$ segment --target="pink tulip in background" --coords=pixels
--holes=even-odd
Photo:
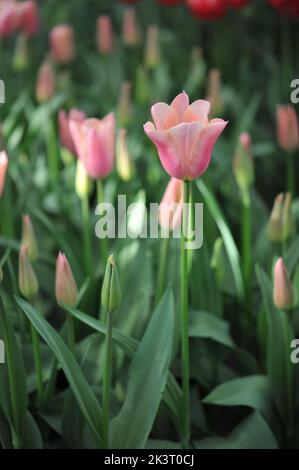
[[[67,259],[65,255],[60,252],[57,258],[56,266],[55,287],[55,293],[58,304],[65,304],[72,307],[75,307],[77,302],[78,292],[77,285],[74,278],[71,268]]]
[[[157,148],[162,165],[169,175],[181,180],[192,180],[197,178],[203,174],[207,169],[210,162],[214,144],[228,123],[221,119],[213,119],[209,121],[208,117],[210,109],[210,102],[203,100],[198,100],[190,105],[188,95],[184,92],[176,96],[170,105],[163,103],[158,103],[152,106],[151,112],[154,123],[148,122],[144,125],[144,129],[149,138],[153,141]]]
[[[135,9],[130,7],[125,9],[123,16],[123,40],[125,45],[129,46],[133,46],[137,45],[140,41],[140,34],[137,22],[136,13]]]
[[[73,154],[76,155],[76,150],[72,135],[71,136],[70,123],[71,119],[76,122],[82,122],[87,118],[84,112],[77,109],[71,109],[68,114],[63,110],[60,111],[58,117],[60,141],[62,147],[68,150]]]
[[[88,175],[94,179],[104,178],[106,176],[112,171],[114,165],[115,151],[115,121],[114,114],[110,113],[105,117],[102,120],[94,118],[87,119],[82,122],[71,120],[70,125],[71,134],[73,138],[78,156],[82,162]]]
[[[8,160],[7,155],[5,151],[1,151],[0,154],[0,197],[2,196],[4,188],[6,176],[6,174],[8,166]]]
[[[114,48],[114,34],[111,19],[108,15],[103,15],[98,18],[97,25],[97,48],[100,53],[105,55],[111,53]]]
[[[22,1],[24,2],[18,2],[14,0],[2,0],[0,3],[0,37],[7,37],[19,31],[25,32],[28,36],[36,35],[38,28],[38,8],[36,2],[32,0]]]
[[[299,148],[299,123],[297,115],[295,110],[293,106],[289,105],[281,105],[277,107],[277,111],[276,115],[277,119],[277,130],[278,140],[280,145],[282,149],[291,152]]]
[[[36,85],[36,97],[37,101],[41,103],[49,100],[53,97],[55,93],[56,83],[56,78],[54,69],[50,61],[45,61],[41,66],[38,72],[37,80]]]
[[[74,36],[74,32],[72,27],[66,24],[61,24],[54,27],[51,31],[49,35],[50,42],[51,48],[51,55],[54,61],[58,63],[65,64],[70,63],[74,59],[75,55]]]
[[[287,272],[283,259],[280,257],[275,264],[274,273],[273,301],[277,308],[284,310],[291,308],[293,303],[293,292],[292,285]]]
[[[173,230],[181,226],[182,220],[183,207],[184,195],[184,182],[175,178],[171,178],[168,184],[161,202],[159,206],[159,223],[161,227]]]

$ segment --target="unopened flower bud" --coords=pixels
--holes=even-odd
[[[102,290],[102,304],[106,312],[110,314],[114,312],[119,306],[121,302],[121,293],[118,273],[117,269],[113,255],[108,257]]]
[[[28,254],[31,261],[36,261],[37,258],[39,253],[37,240],[35,234],[31,219],[29,215],[24,215],[22,219],[22,239],[21,243],[22,245],[26,245],[28,249]]]
[[[251,151],[251,140],[250,136],[246,131],[240,135],[239,140],[235,154],[233,163],[233,167],[236,180],[239,187],[242,192],[249,190],[252,185],[254,181],[254,163]]]
[[[20,33],[17,39],[14,53],[13,58],[13,64],[14,70],[18,71],[22,71],[27,69],[29,62],[28,41],[28,37],[25,33]]]
[[[97,25],[97,48],[100,54],[107,55],[113,52],[114,46],[114,34],[111,19],[108,15],[103,15],[98,18]]]
[[[159,33],[159,27],[156,25],[150,25],[147,30],[145,44],[145,64],[147,68],[155,68],[160,62],[160,56]]]
[[[182,222],[183,207],[184,187],[184,182],[173,177],[172,177],[169,182],[164,193],[161,203],[159,205],[159,223],[162,229],[175,230],[181,226]]]
[[[223,111],[224,105],[222,97],[222,90],[220,70],[216,69],[210,69],[208,77],[208,92],[207,99],[211,105],[211,115],[213,116],[217,115],[221,115]]]
[[[67,305],[71,307],[75,307],[77,303],[78,295],[78,291],[77,287],[71,268],[65,255],[60,252],[57,259],[56,265],[55,288],[55,293],[58,304],[63,304]]]
[[[75,189],[77,194],[80,199],[82,199],[89,195],[92,187],[92,183],[86,171],[84,164],[78,158],[77,163],[76,174],[75,185]]]
[[[291,308],[293,304],[293,290],[283,259],[279,258],[275,264],[274,273],[273,301],[277,308],[283,310],[287,310]]]
[[[280,193],[275,199],[269,222],[267,228],[267,236],[270,241],[274,242],[279,243],[286,240],[293,235],[295,227],[295,223],[293,217],[291,203],[292,205],[292,197],[290,193]]]
[[[281,105],[277,107],[276,119],[277,117],[277,133],[279,144],[281,148],[288,152],[292,152],[299,148],[299,123],[297,115],[295,110],[293,106],[289,105]]]
[[[73,28],[69,25],[65,24],[61,24],[54,27],[51,31],[49,37],[51,48],[51,56],[56,63],[65,64],[71,63],[75,56],[74,33]]]
[[[129,152],[126,136],[127,133],[125,129],[120,129],[118,134],[116,152],[116,163],[117,171],[121,179],[125,181],[130,181],[134,175],[135,171],[134,163]]]
[[[6,176],[8,165],[8,159],[7,154],[5,151],[1,151],[0,154],[0,198],[1,198],[4,188]]]
[[[137,22],[135,9],[129,7],[124,10],[123,19],[123,41],[125,45],[130,47],[138,45],[140,41],[140,34]]]
[[[42,103],[48,101],[53,97],[55,93],[56,81],[55,73],[52,65],[49,61],[45,61],[41,66],[39,70],[37,79],[36,88],[36,98],[39,103]]]
[[[34,298],[37,294],[39,289],[38,282],[36,276],[29,259],[28,251],[28,247],[25,245],[21,245],[19,256],[19,288],[21,293],[25,298],[30,299]]]

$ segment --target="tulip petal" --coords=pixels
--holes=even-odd
[[[211,105],[210,105],[209,101],[203,100],[198,100],[193,103],[185,110],[184,115],[184,120],[185,122],[189,122],[198,121],[206,125],[208,124],[208,117],[210,110]]]
[[[178,116],[175,110],[170,106],[165,103],[158,103],[151,107],[151,112],[153,120],[157,130],[165,130],[178,124],[179,120]]]
[[[183,121],[183,118],[185,111],[189,105],[189,98],[186,92],[181,93],[175,97],[170,106],[175,110],[178,116],[179,120],[179,121]]]

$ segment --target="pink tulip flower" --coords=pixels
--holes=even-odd
[[[72,120],[76,122],[82,122],[87,118],[84,112],[77,109],[72,109],[68,114],[63,110],[60,111],[58,116],[59,130],[61,146],[66,149],[70,151],[74,155],[76,155],[76,150],[74,142],[71,134],[70,127],[70,121]]]
[[[159,206],[159,223],[162,228],[173,230],[181,226],[182,220],[184,193],[184,182],[175,178],[171,178],[168,184],[161,202]]]
[[[16,2],[13,0],[8,0],[0,2],[0,37],[2,38],[7,37],[14,33],[17,29],[16,6]]]
[[[49,61],[45,61],[41,66],[39,70],[37,79],[36,88],[36,97],[37,101],[41,103],[49,100],[53,97],[55,93],[56,83],[56,79],[55,72],[52,65]]]
[[[68,261],[65,255],[60,252],[57,259],[56,265],[55,288],[55,293],[58,304],[65,304],[71,307],[75,307],[77,302],[78,292],[77,286],[70,266]]]
[[[114,165],[115,147],[115,121],[114,114],[110,113],[105,117],[102,120],[93,118],[84,120],[83,122],[79,122],[72,120],[70,122],[70,129],[78,156],[82,162],[88,175],[94,179],[104,178],[106,176],[112,171]]]
[[[98,18],[97,25],[97,48],[100,53],[105,55],[109,54],[113,51],[114,47],[114,34],[111,19],[108,15],[103,15]]]
[[[61,24],[54,27],[51,31],[49,36],[51,48],[51,55],[53,59],[56,63],[64,64],[68,64],[74,59],[75,55],[74,36],[74,32],[72,27],[66,24]]]
[[[221,119],[213,119],[209,121],[208,117],[210,109],[210,102],[203,100],[198,100],[190,105],[188,95],[184,92],[176,97],[170,105],[163,103],[158,103],[151,107],[151,112],[154,123],[148,122],[144,125],[144,129],[149,138],[153,141],[157,148],[162,165],[169,175],[181,180],[192,180],[197,178],[203,174],[207,169],[209,165],[214,144],[228,123]]]
[[[283,259],[280,257],[275,264],[274,273],[273,301],[277,308],[284,310],[290,309],[293,304],[293,292],[292,285],[289,278]]]
[[[0,197],[2,196],[4,188],[6,176],[6,174],[8,166],[8,160],[7,155],[5,151],[1,151],[0,154]]]
[[[6,0],[0,2],[0,37],[7,37],[13,34],[17,31],[21,31],[25,33],[29,36],[36,34],[38,27],[38,10],[36,2],[32,0],[22,1],[24,2],[18,2],[14,0]]]
[[[21,2],[17,4],[17,8],[18,20],[19,28],[29,36],[33,36],[37,33],[39,24],[38,10],[37,3],[32,0],[26,0],[28,1]]]
[[[123,16],[123,41],[126,46],[136,46],[140,41],[140,34],[137,22],[135,9],[130,7],[126,9],[125,10]]]
[[[295,110],[293,106],[289,105],[281,105],[277,107],[277,111],[276,115],[277,119],[277,130],[278,140],[281,148],[289,152],[296,150],[299,146],[299,124],[297,115]]]

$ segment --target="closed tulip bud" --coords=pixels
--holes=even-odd
[[[51,49],[51,56],[53,60],[57,63],[62,64],[66,64],[71,63],[75,56],[74,33],[73,29],[70,25],[62,24],[58,25],[51,30],[49,37]]]
[[[221,237],[217,238],[214,244],[211,262],[211,267],[214,271],[217,283],[220,285],[224,277],[225,273],[224,250],[224,247],[223,240]]]
[[[21,245],[19,257],[19,288],[21,293],[25,298],[30,299],[34,298],[37,294],[39,288],[37,279],[34,271],[30,262],[28,251],[28,247],[25,245]]]
[[[299,124],[297,115],[295,110],[293,106],[289,105],[281,105],[277,107],[276,119],[277,117],[277,133],[279,144],[281,148],[288,152],[292,152],[299,148]]]
[[[287,310],[291,308],[293,304],[293,290],[283,259],[280,257],[275,264],[274,273],[273,301],[277,308],[283,310]]]
[[[120,129],[118,135],[116,153],[117,167],[117,171],[122,180],[129,181],[133,178],[135,171],[134,163],[129,152],[126,136],[127,133],[125,129]]]
[[[106,312],[110,314],[114,312],[120,305],[121,301],[121,293],[118,273],[117,269],[113,255],[108,257],[102,290],[102,304]]]
[[[29,63],[28,44],[28,36],[25,34],[21,33],[18,37],[16,43],[13,59],[13,66],[16,71],[22,71],[27,69]]]
[[[150,25],[147,30],[145,44],[145,64],[147,68],[155,68],[160,62],[160,56],[159,33],[159,27],[156,25]]]
[[[123,32],[122,30],[123,37],[123,41],[125,45],[130,47],[138,45],[140,42],[140,33],[137,22],[136,16],[136,12],[134,8],[126,8],[123,15]]]
[[[208,77],[208,94],[207,99],[211,105],[211,115],[214,116],[218,114],[222,114],[224,105],[221,93],[221,87],[222,89],[220,71],[217,69],[210,69]]]
[[[2,195],[3,194],[6,176],[8,165],[8,159],[7,154],[5,151],[1,151],[0,154],[0,199]]]
[[[31,261],[35,261],[38,257],[39,252],[38,248],[38,244],[36,238],[33,226],[30,218],[29,215],[24,215],[22,219],[22,242],[21,240],[22,245],[23,245],[27,246],[28,252],[29,257]]]
[[[246,131],[240,135],[239,140],[235,154],[233,164],[234,172],[237,183],[242,192],[244,191],[248,191],[252,185],[254,181],[254,163],[251,151],[251,139],[250,135]]]
[[[293,218],[291,203],[292,205],[292,197],[290,193],[285,194],[281,193],[275,199],[269,222],[267,228],[267,236],[269,240],[273,242],[280,243],[288,239],[294,233],[295,227],[294,216]]]
[[[92,184],[83,164],[79,159],[77,162],[76,176],[75,183],[75,189],[77,194],[80,199],[83,199],[90,194],[92,188]]]
[[[98,18],[97,25],[97,48],[100,54],[107,55],[113,52],[114,46],[114,34],[111,19],[108,15],[103,15]]]
[[[159,223],[162,229],[170,230],[174,230],[180,227],[182,223],[183,204],[184,198],[184,182],[172,177],[169,182],[167,186],[161,202],[159,206]]]
[[[71,307],[75,307],[77,303],[78,295],[78,291],[77,287],[71,268],[65,255],[60,252],[57,259],[56,266],[55,287],[55,291],[56,299],[58,304],[63,304],[67,305]]]
[[[131,114],[131,94],[132,86],[131,82],[126,81],[124,82],[123,82],[121,86],[119,99],[118,104],[118,117],[120,125],[120,126],[125,127],[127,126],[130,120]]]
[[[56,83],[56,79],[54,70],[52,65],[49,61],[45,61],[41,66],[39,70],[37,79],[36,88],[36,98],[39,103],[42,103],[48,101],[53,97],[55,93]]]

